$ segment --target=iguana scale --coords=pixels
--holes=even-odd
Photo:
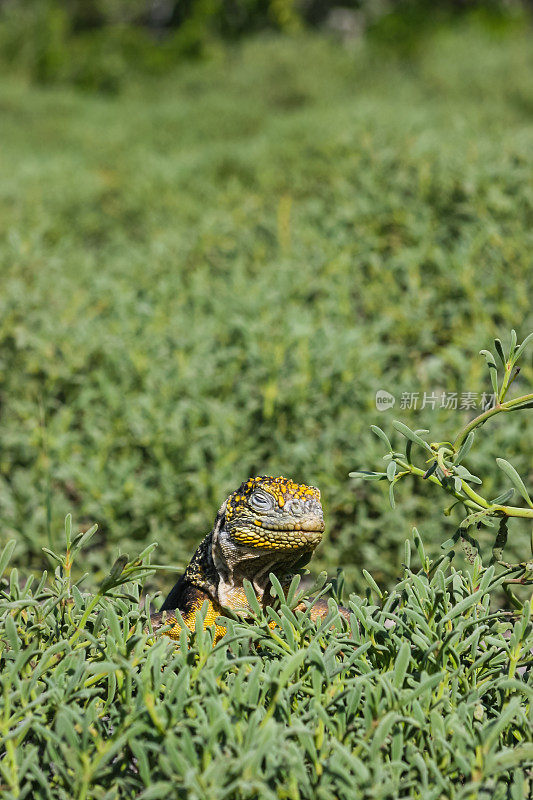
[[[212,531],[205,536],[184,572],[168,595],[159,613],[152,615],[152,627],[156,631],[163,625],[173,625],[165,634],[174,639],[180,639],[181,628],[174,611],[178,609],[187,627],[194,630],[196,616],[207,600],[207,612],[203,627],[214,625],[217,618],[227,608],[245,617],[249,608],[243,586],[244,578],[251,582],[259,602],[264,606],[271,602],[269,573],[274,573],[284,586],[292,575],[309,561],[324,532],[324,520],[319,489],[281,477],[259,476],[247,480],[231,494],[219,509]],[[328,610],[326,601],[318,600],[312,608],[312,618],[323,616]],[[227,629],[216,624],[215,642],[221,638]]]

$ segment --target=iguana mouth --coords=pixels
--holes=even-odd
[[[300,523],[294,523],[276,526],[266,525],[262,523],[254,522],[253,526],[263,531],[275,533],[284,532],[288,533],[293,532],[318,533],[323,533],[325,526],[323,521],[321,521],[314,519],[308,522],[304,521]]]
[[[316,525],[312,527],[303,525],[298,525],[290,527],[267,527],[264,525],[253,525],[257,530],[262,532],[275,534],[280,533],[284,533],[301,532],[307,534],[316,534],[314,533],[323,534],[325,525],[320,526]]]
[[[271,548],[277,550],[296,550],[304,548],[314,548],[321,542],[325,524],[315,520],[312,526],[301,523],[297,526],[287,527],[267,527],[263,525],[251,524],[245,527],[236,527],[231,532],[231,537],[234,542],[254,548]]]

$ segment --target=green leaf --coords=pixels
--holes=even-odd
[[[442,623],[446,622],[464,614],[464,612],[476,605],[480,600],[483,594],[484,593],[478,590],[457,603],[451,610],[451,611],[442,618]]]
[[[2,577],[9,562],[11,558],[13,552],[16,545],[16,539],[11,539],[5,545],[0,556],[0,578]]]
[[[426,556],[424,546],[420,534],[415,526],[412,531],[413,540],[419,556],[421,564],[423,569],[425,569],[426,561]]]
[[[363,569],[362,572],[365,579],[374,593],[381,599],[383,595],[378,585],[370,573],[365,569]]]
[[[243,587],[248,604],[251,610],[257,617],[261,617],[262,611],[260,606],[254,589],[252,583],[247,579],[243,579]]]
[[[493,755],[485,769],[485,774],[492,774],[501,772],[533,762],[533,742],[525,742],[525,743],[500,751]]]
[[[72,514],[68,513],[65,518],[65,532],[66,546],[67,550],[70,549],[72,538]]]
[[[411,554],[411,550],[410,541],[406,538],[404,545],[404,563],[406,568],[410,570]]]
[[[470,450],[473,443],[475,436],[475,431],[470,431],[467,437],[461,446],[457,454],[454,459],[454,464],[459,465],[466,456]]]
[[[513,401],[512,410],[515,411],[517,410],[533,408],[533,401],[529,399],[527,399],[522,402],[519,402]]]
[[[482,484],[482,480],[478,477],[469,472],[467,468],[463,466],[458,466],[454,468],[456,472],[459,477],[468,482],[473,483],[480,485]]]
[[[526,348],[530,341],[533,341],[533,332],[531,332],[523,341],[517,349],[513,357],[512,355],[513,365],[517,362],[524,350]]]
[[[110,570],[109,575],[110,578],[115,579],[119,577],[122,573],[128,562],[128,554],[121,554],[115,561]]]
[[[417,444],[422,447],[426,450],[432,453],[432,451],[428,443],[423,440],[420,436],[403,423],[394,419],[392,425],[403,435],[409,440]]]
[[[279,600],[280,602],[284,603],[286,598],[284,589],[275,573],[269,572],[269,578],[275,595]]]
[[[496,458],[496,462],[499,467],[506,475],[513,484],[516,489],[522,496],[525,499],[529,506],[533,508],[533,503],[520,476],[514,467],[509,462],[502,458]]]
[[[373,733],[372,738],[369,755],[371,761],[373,762],[377,760],[380,750],[384,744],[387,737],[391,731],[398,718],[397,714],[391,711],[383,716]]]
[[[135,560],[135,563],[141,564],[158,546],[158,542],[153,542],[150,544],[141,551]],[[152,567],[152,565],[149,566]]]
[[[489,369],[493,390],[495,395],[498,396],[498,382],[497,367],[494,356],[489,350],[484,349],[479,352],[485,356],[486,362]]]
[[[292,607],[294,601],[298,593],[299,584],[301,579],[300,574],[296,573],[292,578],[288,590],[286,594],[286,602],[289,607]]]
[[[456,533],[453,537],[448,539],[443,543],[441,545],[441,549],[447,550],[455,546],[459,538],[459,532],[456,532]]]
[[[174,793],[174,781],[157,781],[140,793],[137,800],[160,800],[164,797],[172,797]]]
[[[105,610],[105,618],[109,627],[111,633],[116,642],[121,642],[123,638],[123,635],[118,616],[113,607],[114,606],[109,605]]]
[[[499,737],[500,733],[505,729],[512,719],[516,716],[519,711],[521,706],[521,699],[516,697],[509,701],[507,705],[499,715],[497,719],[486,724],[480,732],[480,737],[485,749],[489,750]]]
[[[503,349],[503,346],[500,339],[496,338],[494,341],[496,351],[502,363],[502,365],[505,369],[506,364],[506,360]]]
[[[72,542],[72,548],[78,551],[82,549],[89,541],[98,529],[98,525],[94,523],[87,531],[80,533],[76,536]]]
[[[514,488],[512,488],[507,490],[493,499],[489,501],[491,505],[505,505],[513,496],[515,492]]]
[[[517,345],[517,335],[515,329],[511,329],[510,340],[510,345],[509,356],[511,359],[511,357],[516,349]]]
[[[349,477],[356,478],[360,478],[364,480],[387,480],[387,475],[385,471],[385,473],[370,471],[354,471],[349,473]]]
[[[484,593],[487,591],[494,576],[494,566],[489,566],[484,572],[480,582],[479,587],[480,592]]]
[[[396,474],[397,470],[397,465],[395,461],[391,461],[388,465],[387,468],[386,473],[388,480],[392,482]]]
[[[370,430],[384,442],[390,452],[393,452],[392,447],[390,441],[388,437],[385,433],[380,427],[375,425],[371,425]]]
[[[121,670],[121,666],[114,662],[106,660],[86,664],[85,668],[86,672],[90,674],[107,674],[114,673],[119,670]]]
[[[286,664],[281,671],[278,678],[278,685],[282,686],[285,685],[288,680],[299,668],[305,659],[307,653],[305,649],[302,649],[291,655],[288,659]]]
[[[41,547],[42,551],[54,561],[58,562],[60,564],[64,564],[64,558],[51,550],[47,547]]]
[[[403,641],[397,655],[394,667],[393,676],[393,683],[396,688],[401,688],[403,684],[409,663],[411,654],[411,648],[408,641]]]

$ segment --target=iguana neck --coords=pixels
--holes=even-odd
[[[243,547],[230,546],[220,541],[215,528],[201,542],[185,571],[184,578],[197,588],[207,593],[211,598],[222,606],[234,610],[250,610],[244,589],[244,580],[249,580],[260,603],[267,603],[270,599],[270,572],[275,573],[283,585],[290,579],[291,573],[308,560],[312,553],[311,548],[308,553],[300,551],[294,552],[274,553],[256,548],[248,550]]]

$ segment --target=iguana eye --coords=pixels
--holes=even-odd
[[[249,504],[251,508],[257,511],[266,511],[272,508],[273,504],[273,498],[269,495],[265,493],[256,491],[250,496],[249,500]]]

